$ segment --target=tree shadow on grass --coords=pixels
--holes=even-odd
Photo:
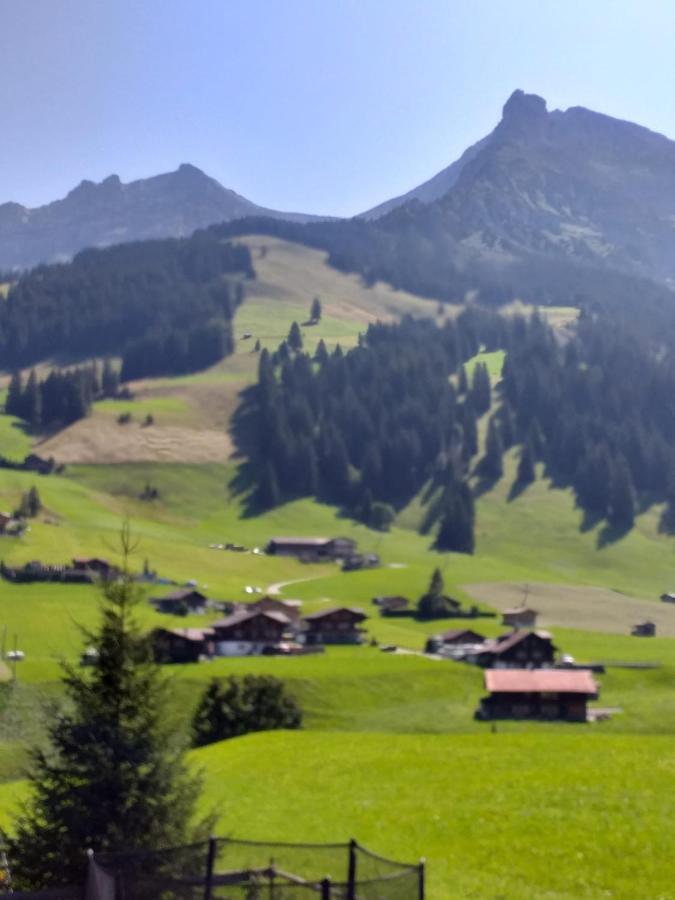
[[[603,520],[604,516],[603,514],[592,510],[584,509],[581,523],[579,529],[581,533],[586,533],[594,528]]]
[[[524,482],[515,480],[512,484],[507,497],[507,502],[512,502],[522,495],[526,490],[530,486],[531,482]]]
[[[502,476],[494,477],[488,477],[479,474],[478,479],[473,488],[473,495],[475,499],[479,499],[479,498],[493,489]]]
[[[613,526],[608,523],[599,532],[597,540],[597,548],[601,549],[617,542],[627,535],[631,530],[633,526]]]

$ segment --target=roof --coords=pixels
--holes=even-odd
[[[492,693],[537,693],[541,692],[562,693],[573,693],[591,695],[598,693],[598,685],[589,670],[545,669],[524,670],[518,669],[489,669],[484,672],[485,688]]]
[[[73,559],[73,563],[80,564],[96,563],[100,563],[104,565],[109,566],[110,564],[108,560],[104,558],[92,557],[79,557]]]
[[[516,630],[505,635],[501,635],[495,639],[486,641],[481,651],[498,655],[510,649],[529,637],[533,635],[543,641],[550,642],[552,638],[548,632],[538,631],[524,631]]]
[[[191,641],[201,641],[208,637],[213,636],[214,633],[212,628],[199,629],[197,628],[170,629],[162,628],[157,628],[154,632],[163,632]]]
[[[525,607],[515,607],[513,608],[506,609],[503,611],[503,615],[520,615],[524,614],[533,615],[537,615],[538,611],[531,608]]]
[[[286,625],[290,624],[290,618],[282,613],[274,611],[268,611],[256,609],[251,611],[247,610],[243,610],[236,612],[231,615],[212,623],[212,628],[228,628],[259,617],[271,619],[281,624]]]
[[[484,637],[471,629],[452,629],[445,632],[440,636],[443,641],[452,641],[465,635],[469,635],[482,641],[484,640]]]
[[[205,600],[207,599],[204,594],[203,594],[193,587],[187,587],[178,589],[164,596],[152,599],[156,602],[171,600],[179,601],[193,595],[197,595]]]
[[[348,612],[363,619],[367,619],[367,616],[363,610],[359,608],[340,607],[336,608],[332,608],[323,610],[304,616],[304,619],[312,621],[321,619],[339,612]]]
[[[270,543],[281,544],[288,544],[314,546],[321,546],[331,542],[333,539],[325,537],[274,537],[270,539]]]

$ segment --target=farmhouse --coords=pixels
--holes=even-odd
[[[664,593],[660,595],[660,599],[662,602],[675,604],[675,593],[667,592],[669,593]]]
[[[656,635],[656,624],[650,621],[644,621],[644,622],[636,624],[631,631],[632,636],[652,637]]]
[[[163,597],[155,598],[150,598],[149,602],[156,608],[158,612],[176,615],[182,615],[198,613],[203,613],[206,609],[208,605],[208,601],[207,597],[194,588],[181,588]]]
[[[356,543],[352,540],[347,538],[305,537],[277,537],[272,539],[267,543],[266,552],[271,555],[293,556],[305,561],[324,561],[344,559],[353,556],[356,550]]]
[[[484,673],[485,686],[491,696],[481,699],[476,719],[523,718],[576,721],[587,721],[587,700],[597,698],[598,686],[589,670],[534,669],[536,670],[514,669],[510,670],[490,670]]]
[[[280,613],[286,616],[292,624],[298,625],[300,621],[300,608],[303,602],[298,600],[283,600],[269,596],[265,596],[256,601],[248,604],[241,604],[239,608],[244,611],[259,611]]]
[[[75,558],[73,561],[73,569],[77,571],[85,571],[93,573],[102,578],[107,579],[115,576],[118,570],[107,560],[103,558]]]
[[[156,628],[151,635],[151,640],[155,661],[161,663],[185,663],[198,662],[202,655],[213,656],[213,639],[214,633],[212,629],[197,629],[193,628],[177,629]]]
[[[258,610],[248,611],[242,610],[214,623],[212,627],[214,632],[215,653],[220,656],[236,656],[257,655],[278,652],[285,636],[291,629],[291,619],[281,612]]]
[[[481,645],[485,643],[485,637],[470,629],[453,629],[441,634],[440,639],[443,645],[457,647],[464,647],[477,645]]]
[[[363,643],[365,639],[365,630],[357,626],[368,618],[361,609],[344,607],[324,610],[314,613],[303,618],[304,632],[304,641],[307,645],[328,644],[347,644],[351,645]]]
[[[535,628],[538,611],[523,606],[515,608],[508,609],[503,612],[502,621],[503,625],[513,628]]]
[[[392,616],[406,614],[410,611],[410,602],[408,598],[401,596],[393,596],[374,597],[372,602],[379,607],[380,611],[383,616]]]
[[[485,668],[538,668],[553,664],[556,649],[549,634],[541,631],[514,631],[499,637],[494,640],[486,641],[477,651],[475,657],[477,664]]]

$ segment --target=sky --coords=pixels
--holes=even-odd
[[[188,161],[256,203],[276,209],[350,216],[406,191],[435,174],[497,125],[505,99],[518,87],[546,98],[549,109],[580,105],[641,124],[675,138],[675,4],[670,0],[327,0],[0,0],[0,202],[10,199],[31,207],[59,198],[85,178],[98,181],[115,172],[124,182],[171,170]]]

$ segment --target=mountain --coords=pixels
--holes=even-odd
[[[98,183],[85,180],[62,199],[31,210],[16,203],[0,204],[0,269],[26,268],[38,263],[66,260],[85,247],[102,246],[143,239],[187,236],[195,230],[220,222],[255,215],[305,222],[317,217],[265,209],[226,188],[194,166],[184,163],[176,171],[123,184],[115,174]]]
[[[492,133],[467,150],[460,159],[426,183],[363,214],[389,233],[402,229],[430,240],[463,272],[477,266],[505,277],[507,268],[532,262],[536,265],[566,261],[576,265],[615,270],[675,285],[675,142],[638,125],[578,107],[549,111],[543,98],[515,90],[503,108],[502,119]]]

